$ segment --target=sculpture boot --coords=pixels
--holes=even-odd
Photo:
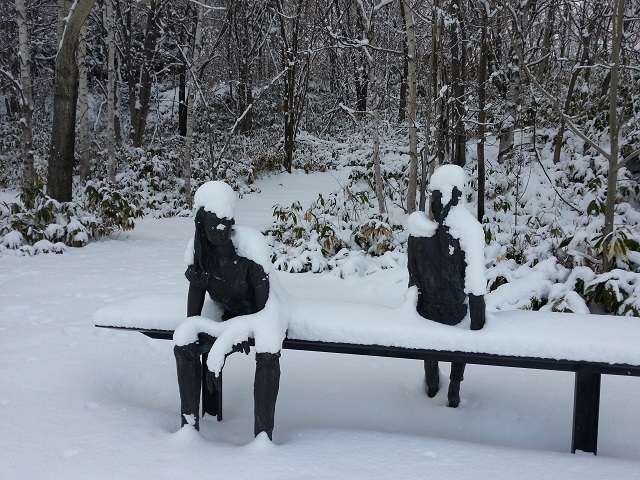
[[[279,361],[280,353],[256,353],[256,367],[254,385],[254,435],[257,436],[262,432],[266,432],[270,440],[272,439],[272,434],[274,426],[275,410],[276,402],[279,389],[280,369]]]
[[[174,353],[176,360],[178,383],[181,401],[181,426],[191,425],[199,432],[199,418],[200,396],[202,377],[202,364],[200,360],[200,355],[196,351],[195,344],[183,346],[174,346]]]
[[[429,398],[433,398],[439,390],[440,385],[439,382],[440,373],[438,363],[437,361],[429,360],[425,360],[424,363],[425,374],[426,388],[426,392]]]

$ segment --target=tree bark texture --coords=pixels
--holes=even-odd
[[[407,69],[408,105],[407,117],[409,144],[409,152],[410,156],[409,165],[408,187],[407,200],[407,213],[413,213],[416,208],[417,176],[418,171],[417,132],[416,122],[417,108],[417,103],[416,44],[415,31],[413,15],[409,0],[402,0],[403,6],[406,35],[407,55],[406,59]]]
[[[25,0],[15,0],[16,16],[16,20],[18,28],[19,42],[19,57],[21,96],[20,102],[21,108],[21,142],[23,169],[22,174],[22,183],[23,187],[30,187],[34,185],[36,180],[33,151],[33,111],[34,107],[33,103],[31,69],[31,53],[27,20],[27,13],[25,4]]]
[[[153,72],[153,63],[156,52],[156,47],[159,35],[159,19],[161,7],[161,0],[151,0],[149,4],[143,49],[143,61],[140,67],[140,72],[139,77],[134,76],[132,65],[128,65],[131,69],[129,73],[130,77],[129,87],[130,99],[131,121],[132,130],[131,133],[131,140],[134,147],[141,147],[143,143],[151,97]]]
[[[202,41],[202,31],[204,19],[204,7],[201,5],[197,5],[197,14],[196,27],[192,58],[190,67],[190,83],[187,98],[187,105],[186,132],[183,159],[183,171],[185,203],[190,207],[192,206],[191,183],[191,153],[193,142],[193,134],[195,115],[195,111],[198,87],[198,75],[200,64],[200,60]]]
[[[84,181],[88,179],[90,175],[91,163],[91,145],[89,121],[89,112],[88,97],[89,93],[88,76],[88,71],[86,63],[87,50],[86,43],[86,24],[84,24],[81,30],[77,51],[77,59],[79,71],[78,101],[79,125],[79,132],[80,136],[79,140],[80,154],[80,179]]]
[[[56,59],[53,119],[47,178],[48,195],[61,202],[71,201],[75,145],[75,125],[78,88],[78,69],[76,61],[76,50],[81,29],[93,5],[96,0],[78,0],[73,9],[68,16],[68,21],[64,30]]]
[[[113,0],[105,0],[106,5],[107,51],[107,167],[108,177],[111,182],[115,182],[116,176],[116,161],[115,154],[116,140],[115,107],[115,81],[116,77],[115,64],[115,37],[114,39],[115,24]]]

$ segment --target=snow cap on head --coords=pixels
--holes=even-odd
[[[435,171],[430,180],[429,190],[434,191],[439,191],[442,195],[442,204],[447,205],[452,197],[453,187],[457,187],[462,194],[466,181],[466,174],[463,168],[455,165],[442,165]]]
[[[220,181],[209,181],[197,189],[194,198],[194,205],[197,210],[203,207],[205,211],[213,213],[219,218],[234,219],[234,209],[236,198],[236,194],[232,188],[224,182]]]

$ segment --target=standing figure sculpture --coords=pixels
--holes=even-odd
[[[195,203],[197,210],[195,218],[195,233],[193,245],[193,260],[184,273],[189,282],[187,317],[201,315],[206,295],[223,308],[222,320],[228,320],[237,316],[253,314],[263,309],[269,297],[269,276],[260,264],[239,254],[233,240],[234,223],[233,208],[236,193],[225,182],[207,182],[196,192]],[[200,392],[202,388],[203,374],[202,355],[206,356],[213,346],[214,338],[202,332],[195,343],[174,346],[181,403],[182,426],[191,425],[199,431]],[[280,376],[279,353],[256,353],[256,366],[254,386],[254,435],[265,431],[271,440],[274,423],[275,408]],[[215,399],[220,383],[213,381],[208,383]],[[240,346],[235,346],[234,351],[244,350],[248,354],[248,341]],[[220,406],[216,405],[208,413],[214,414]]]
[[[439,168],[432,176],[430,187],[432,193],[431,208],[434,222],[423,212],[415,212],[409,218],[408,262],[409,286],[418,286],[417,312],[423,317],[446,325],[456,325],[466,317],[469,308],[471,330],[480,330],[485,324],[485,308],[484,295],[486,287],[483,256],[484,238],[482,227],[460,202],[465,181],[465,174],[461,167],[446,165]],[[460,383],[463,379],[466,363],[452,363],[448,396],[448,406],[456,408],[460,402]],[[426,393],[430,397],[434,397],[440,388],[438,360],[425,360]]]

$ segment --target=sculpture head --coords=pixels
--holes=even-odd
[[[193,260],[188,269],[190,281],[201,279],[202,285],[206,285],[207,277],[207,267],[211,255],[214,255],[212,246],[218,247],[230,243],[234,222],[234,207],[236,195],[232,188],[224,182],[212,181],[204,184],[197,190],[194,196],[194,205],[197,209],[195,217],[195,232],[193,246]],[[221,251],[230,251],[217,249],[217,253],[219,256]]]
[[[195,215],[196,231],[200,230],[205,235],[202,235],[209,243],[215,246],[219,246],[229,242],[231,238],[232,228],[235,222],[233,218],[229,219],[225,218],[220,218],[214,213],[206,211],[202,206]]]
[[[196,192],[194,196],[194,205],[197,209],[195,220],[196,228],[195,243],[206,241],[216,246],[222,245],[230,241],[232,228],[234,224],[234,210],[236,195],[232,188],[224,182],[218,181],[210,181],[202,185]]]
[[[435,221],[440,224],[445,220],[449,212],[452,207],[458,205],[460,199],[462,194],[457,187],[453,187],[448,203],[443,205],[443,195],[441,191],[437,190],[432,191],[431,208]]]
[[[466,180],[466,175],[464,171],[461,167],[454,165],[443,165],[438,168],[431,177],[430,184],[430,188],[432,196],[431,201],[431,209],[434,216],[434,220],[438,223],[442,223],[447,216],[451,208],[459,203]]]

